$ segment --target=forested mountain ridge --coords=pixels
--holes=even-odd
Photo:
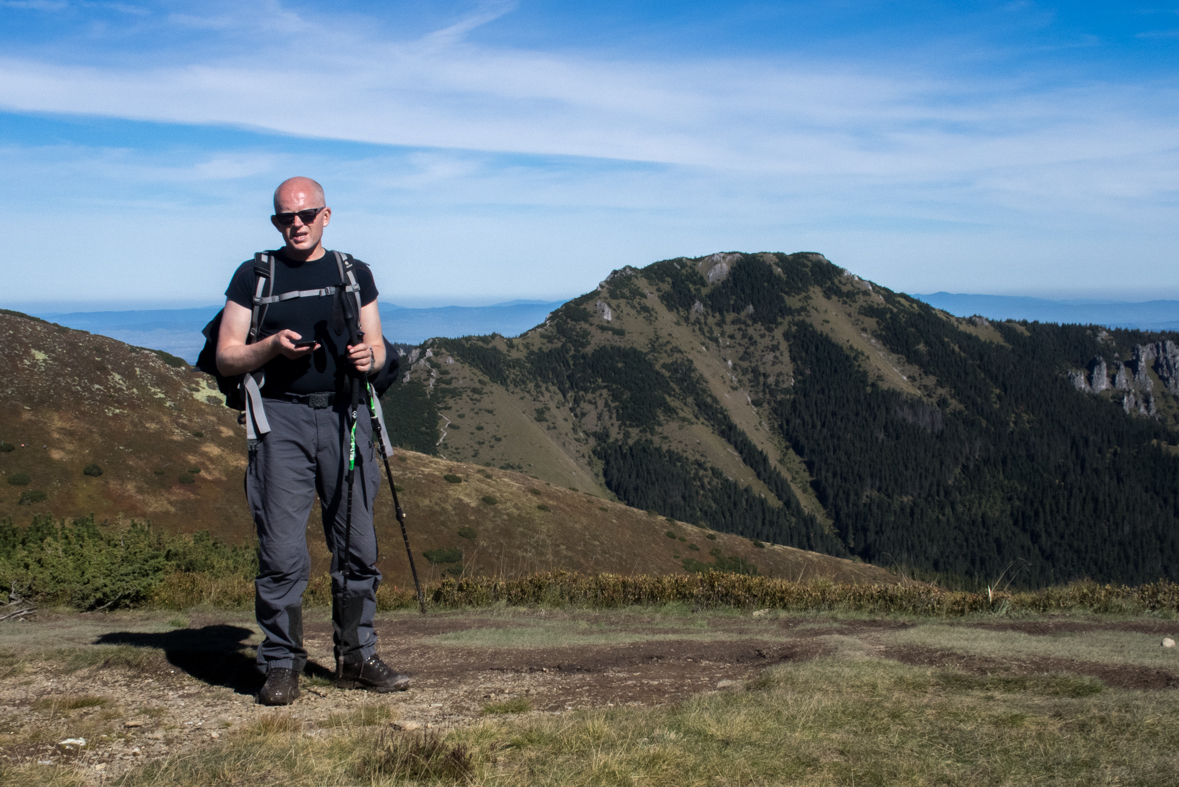
[[[973,581],[993,580],[1011,565],[1021,583],[1040,585],[1082,578],[1130,582],[1179,577],[1179,459],[1175,455],[1174,335],[1078,326],[959,319],[850,274],[817,254],[729,254],[671,260],[616,271],[594,291],[561,306],[544,324],[513,340],[497,336],[432,340],[403,359],[404,382],[386,395],[402,444],[457,460],[520,469],[559,484],[615,497],[633,506],[748,537]]]

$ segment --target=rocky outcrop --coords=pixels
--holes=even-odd
[[[1099,393],[1110,388],[1107,364],[1103,358],[1098,357],[1089,362],[1087,371],[1073,370],[1068,372],[1069,379],[1078,390],[1094,394]]]
[[[1153,344],[1155,351],[1155,357],[1154,368],[1157,375],[1168,391],[1174,395],[1179,395],[1179,346],[1169,340]]]
[[[609,305],[605,302],[601,300],[597,300],[595,306],[597,314],[606,322],[612,322],[612,312]]]
[[[718,252],[700,260],[698,266],[705,274],[706,280],[710,285],[723,280],[729,273],[733,264],[742,256],[736,253],[722,253]]]
[[[1156,417],[1158,413],[1155,376],[1166,391],[1175,396],[1179,396],[1179,345],[1169,340],[1134,346],[1129,359],[1125,361],[1117,360],[1113,368],[1112,384],[1110,380],[1110,370],[1104,358],[1098,357],[1093,359],[1086,370],[1070,370],[1067,375],[1071,383],[1080,391],[1097,395],[1111,389],[1121,393],[1121,401],[1126,412]]]
[[[598,285],[598,291],[604,290],[607,284],[617,278],[627,276],[632,276],[638,273],[638,270],[629,265],[613,271]]]

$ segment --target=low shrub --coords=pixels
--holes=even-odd
[[[18,472],[8,476],[7,481],[10,485],[21,486],[28,485],[32,481],[28,474],[22,472]]]
[[[46,492],[39,490],[26,490],[21,495],[17,504],[23,505],[27,505],[40,502],[44,502],[47,498]]]
[[[3,441],[0,441],[0,453],[6,453],[14,451],[16,447],[14,444]]]
[[[433,565],[461,562],[463,557],[462,550],[455,547],[441,547],[434,549],[426,550],[421,554]]]
[[[178,476],[179,483],[186,484],[191,484],[195,482],[195,477],[187,473],[183,473]]]
[[[99,477],[104,474],[102,468],[96,464],[88,464],[83,470],[83,474],[90,477]]]
[[[188,474],[195,475],[193,476],[200,474],[201,470],[199,467],[192,467],[187,470]]]
[[[458,528],[457,534],[461,537],[466,539],[473,540],[477,538],[478,534],[477,530],[475,528],[468,526]]]
[[[537,510],[547,512],[552,510],[548,505],[541,503],[536,506]]]
[[[250,579],[258,572],[254,547],[229,545],[202,531],[191,536],[167,536],[152,532],[148,525],[132,521],[128,527],[99,526],[92,517],[60,522],[48,516],[35,516],[27,528],[17,528],[10,519],[0,520],[0,586],[15,589],[21,597],[87,609],[106,607],[131,607],[148,602],[177,608],[210,601],[223,604],[227,599],[226,593],[207,592],[211,586],[228,583],[241,588],[233,592],[232,606],[238,606],[238,595],[252,602],[254,590]],[[164,598],[157,597],[157,591],[166,592]]]
[[[499,501],[497,498],[491,495],[484,495],[481,499],[482,502],[488,505],[497,505]]]
[[[677,536],[675,532],[671,530],[665,532],[666,537],[673,540],[677,539]]]
[[[461,476],[453,474],[444,474],[443,479],[452,484],[458,484],[464,482]]]

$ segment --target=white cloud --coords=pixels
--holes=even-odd
[[[413,42],[385,40],[355,21],[339,22],[292,11],[273,1],[170,18],[172,25],[228,42],[218,57],[168,52],[136,64],[125,57],[71,64],[50,58],[0,56],[0,105],[13,111],[91,115],[182,124],[241,126],[307,138],[379,143],[389,152],[310,155],[225,150],[169,151],[27,147],[0,149],[0,171],[31,194],[59,182],[91,184],[81,198],[114,214],[133,211],[154,240],[189,231],[184,215],[193,202],[224,205],[222,253],[274,241],[256,213],[277,180],[294,170],[324,174],[334,209],[333,240],[365,257],[411,261],[400,281],[419,295],[444,295],[454,287],[542,297],[586,289],[612,267],[723,249],[816,250],[888,286],[919,291],[947,289],[936,277],[957,276],[966,292],[1015,281],[1074,281],[1077,266],[1100,272],[1108,255],[1134,240],[1140,275],[1179,288],[1167,251],[1176,241],[1179,93],[1174,82],[1041,84],[1033,76],[953,78],[946,74],[867,63],[803,62],[790,57],[725,59],[692,53],[661,61],[474,45],[468,35],[511,12],[514,3],[489,3]],[[137,224],[101,230],[111,247],[134,243]],[[82,254],[88,241],[63,235],[52,239],[58,257]],[[209,249],[181,249],[184,270],[200,270]],[[45,246],[29,229],[23,242],[32,251]],[[27,228],[51,226],[53,221],[28,219]],[[105,184],[121,184],[123,194],[103,193]]]

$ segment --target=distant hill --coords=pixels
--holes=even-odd
[[[960,317],[979,315],[994,320],[1015,320],[1047,322],[1062,324],[1090,324],[1150,331],[1179,331],[1179,301],[1161,300],[1142,302],[1130,302],[1095,300],[1052,300],[1015,296],[956,294],[939,292],[914,297],[936,308]]]
[[[525,471],[550,481],[723,531],[979,585],[1015,573],[1020,584],[1044,585],[1084,578],[1135,583],[1179,578],[1179,420],[1179,350],[1174,335],[1079,326],[958,318],[846,272],[818,254],[723,253],[616,270],[597,289],[563,305],[542,325],[516,338],[433,339],[404,357],[408,381],[386,395],[401,444],[456,460]]]
[[[389,303],[379,303],[384,332],[393,342],[415,344],[432,337],[456,337],[497,333],[504,336],[515,336],[543,321],[550,312],[564,301],[518,300],[494,305],[473,307],[452,306],[425,308],[405,308]],[[201,331],[221,307],[217,305],[190,309],[109,311],[54,313],[36,313],[38,317],[72,328],[110,337],[129,344],[164,351],[194,364],[204,341]]]
[[[78,518],[93,513],[99,521],[137,519],[166,532],[208,531],[234,543],[250,543],[254,533],[242,486],[246,452],[244,430],[202,373],[193,373],[182,360],[10,311],[0,314],[0,465],[0,517],[25,527],[37,516]],[[685,566],[756,570],[763,575],[796,578],[828,577],[837,582],[895,583],[899,578],[873,566],[775,545],[756,545],[746,538],[710,531],[550,484],[521,472],[477,467],[402,450],[392,463],[418,565],[425,578],[464,573],[511,576],[550,569],[621,573],[684,573]],[[382,490],[377,506],[377,524],[386,581],[408,584],[408,566],[387,488]],[[316,515],[307,530],[318,572],[328,563]]]

